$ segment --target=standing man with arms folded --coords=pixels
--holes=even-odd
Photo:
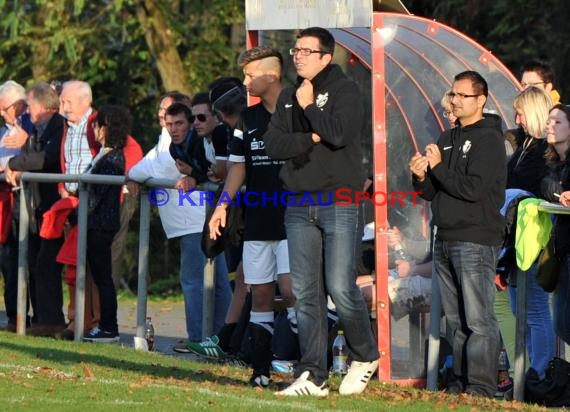
[[[323,28],[313,27],[300,31],[294,48],[290,50],[299,77],[296,85],[282,91],[264,139],[267,153],[272,159],[285,159],[280,173],[285,189],[290,192],[285,217],[285,224],[289,250],[293,292],[297,300],[296,306],[301,357],[295,372],[295,382],[276,394],[287,396],[311,395],[316,396],[327,396],[329,391],[327,385],[327,293],[333,299],[354,360],[338,391],[344,395],[362,393],[378,366],[378,351],[372,334],[367,308],[361,293],[355,282],[355,250],[363,234],[358,229],[359,207],[353,203],[341,206],[330,201],[322,205],[336,190],[343,188],[354,192],[362,189],[364,177],[359,133],[364,119],[362,97],[356,84],[348,79],[337,65],[331,64],[335,43],[333,36]]]
[[[432,202],[433,223],[438,227],[434,243],[434,272],[440,283],[442,305],[453,334],[453,371],[456,379],[448,385],[448,392],[453,393],[465,392],[477,396],[493,397],[497,387],[497,377],[499,342],[499,330],[494,311],[496,261],[504,230],[504,221],[499,209],[503,206],[506,181],[506,155],[501,130],[501,119],[492,115],[483,115],[483,108],[487,100],[488,88],[486,81],[478,72],[466,71],[455,76],[450,95],[452,110],[459,122],[458,127],[445,131],[440,137],[438,143],[427,145],[425,155],[417,153],[412,157],[409,164],[415,190],[421,191],[423,198]]]

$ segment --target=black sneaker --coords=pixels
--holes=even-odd
[[[271,382],[270,378],[264,375],[260,375],[256,376],[254,375],[250,378],[249,383],[249,385],[255,388],[256,387],[263,388],[267,388]]]
[[[87,334],[83,336],[82,340],[85,341],[101,343],[111,343],[118,342],[120,338],[118,333],[116,332],[103,331],[96,326]]]

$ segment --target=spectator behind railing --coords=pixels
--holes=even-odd
[[[111,251],[111,245],[114,237],[120,227],[120,206],[121,186],[100,184],[89,186],[89,193],[86,255],[93,279],[99,292],[101,315],[99,324],[82,338],[86,341],[106,343],[119,341],[117,318],[117,298],[112,276]],[[97,114],[93,127],[96,139],[102,146],[101,150],[91,163],[88,170],[91,174],[112,175],[125,175],[125,158],[123,150],[132,125],[132,117],[126,108],[119,106],[102,106]]]

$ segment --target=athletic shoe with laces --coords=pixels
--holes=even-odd
[[[92,328],[90,332],[83,336],[82,340],[84,341],[102,343],[111,343],[118,342],[120,338],[118,333],[116,332],[105,331],[96,326],[96,327]]]
[[[308,395],[320,397],[325,397],[329,395],[329,390],[326,381],[325,381],[319,386],[310,380],[311,376],[309,371],[305,371],[291,384],[286,388],[273,394],[280,396],[308,396]]]
[[[226,357],[226,353],[218,346],[219,342],[218,336],[214,335],[211,337],[207,337],[204,341],[196,343],[192,342],[188,342],[187,348],[192,352],[198,355],[203,356],[210,358],[221,358]]]
[[[340,395],[360,394],[364,391],[370,379],[378,367],[378,360],[368,362],[364,362],[352,361],[351,365],[346,376],[342,380],[339,390]]]
[[[270,378],[264,375],[260,375],[256,376],[255,375],[251,377],[249,381],[249,385],[253,387],[267,388],[271,382]]]

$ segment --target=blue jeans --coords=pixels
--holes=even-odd
[[[202,252],[201,247],[202,233],[192,233],[180,237],[180,251],[181,255],[180,272],[180,282],[184,297],[187,335],[190,341],[202,341],[203,280],[206,258]],[[214,331],[219,330],[224,324],[226,315],[231,299],[232,294],[228,278],[228,272],[225,257],[222,253],[215,258],[215,296]]]
[[[454,373],[466,387],[466,390],[493,397],[497,387],[497,379],[499,344],[499,327],[494,311],[495,287],[494,281],[498,248],[469,242],[436,240],[434,246],[434,269],[440,285],[442,304],[453,338]]]
[[[555,339],[553,326],[548,299],[550,295],[542,289],[538,284],[536,280],[536,274],[537,266],[535,262],[526,272],[527,280],[527,326],[526,341],[531,367],[538,372],[540,378],[544,378],[546,368],[549,362],[555,355]],[[509,286],[509,296],[512,312],[516,317],[516,307],[517,289]]]
[[[325,206],[288,207],[284,216],[288,242],[293,292],[296,298],[296,308],[301,359],[295,373],[296,378],[304,371],[310,371],[318,383],[328,378],[327,359],[328,330],[327,313],[327,293],[333,298],[340,321],[340,326],[344,330],[348,346],[356,361],[372,361],[378,359],[378,351],[371,329],[367,308],[361,293],[355,282],[355,249],[363,234],[358,230],[359,216],[358,206],[344,206],[331,205]]]
[[[570,344],[570,255],[567,255],[562,259],[560,276],[553,295],[553,315],[554,331],[566,344]]]

